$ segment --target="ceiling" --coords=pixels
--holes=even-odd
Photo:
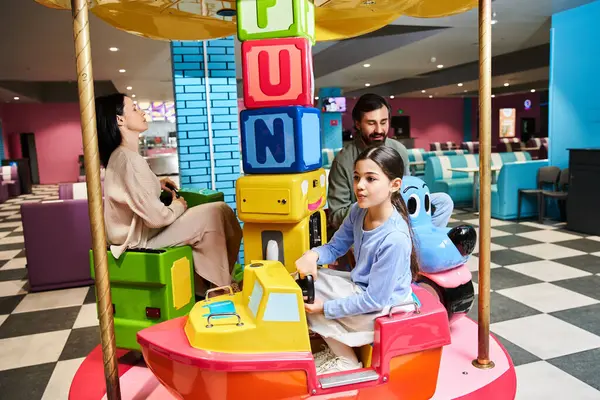
[[[368,91],[398,96],[459,96],[476,94],[478,74],[478,30],[477,9],[466,13],[446,18],[424,19],[402,17],[386,27],[363,37],[334,42],[317,43],[313,49],[316,87],[342,86],[346,96],[357,96]],[[0,102],[14,102],[17,95],[20,102],[58,102],[77,101],[77,90],[71,12],[49,9],[29,0],[0,0]],[[492,28],[493,76],[494,92],[499,94],[534,89],[542,90],[548,87],[548,74],[550,17],[554,13],[589,3],[594,0],[494,0],[493,9],[497,22]],[[173,94],[169,42],[151,40],[123,32],[90,15],[92,59],[97,94],[108,93],[116,90],[136,95],[138,100],[173,100]],[[110,47],[120,48],[117,52],[108,51]],[[238,79],[242,73],[238,67]]]

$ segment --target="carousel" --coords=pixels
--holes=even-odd
[[[93,242],[90,258],[95,283],[102,343],[87,356],[72,381],[69,398],[74,400],[125,399],[371,399],[515,399],[517,377],[509,354],[489,332],[490,314],[491,0],[239,0],[235,2],[196,0],[179,1],[111,0],[34,0],[47,7],[72,10],[89,208]],[[309,331],[303,303],[314,301],[314,283],[311,276],[294,278],[294,260],[305,251],[326,242],[326,174],[300,121],[290,138],[297,146],[294,162],[283,165],[280,160],[290,155],[263,154],[269,169],[253,169],[251,150],[241,152],[246,174],[238,179],[236,190],[238,217],[244,222],[245,266],[240,274],[242,290],[228,286],[209,290],[204,300],[195,301],[193,261],[188,247],[155,250],[131,249],[117,266],[106,246],[97,139],[88,16],[90,12],[120,30],[158,40],[201,41],[236,35],[242,44],[244,100],[248,109],[240,115],[242,145],[253,133],[243,127],[247,118],[268,115],[274,107],[296,121],[320,116],[313,107],[314,85],[311,50],[315,42],[348,39],[378,30],[402,16],[433,18],[454,15],[479,7],[480,76],[480,203],[478,304],[474,304],[475,290],[466,262],[476,246],[477,232],[469,225],[443,229],[432,226],[428,186],[417,177],[404,177],[402,193],[409,211],[421,267],[420,277],[413,283],[413,301],[393,306],[388,314],[376,319],[374,342],[355,349],[363,367],[357,370],[317,375],[313,353],[320,338]],[[223,200],[213,188],[203,191],[181,189],[178,195],[193,197],[192,205]],[[291,62],[272,63],[256,52],[289,52]],[[290,81],[288,92],[266,80],[278,72],[280,81]],[[269,240],[264,230],[280,232],[282,240]],[[471,320],[466,314],[473,307],[478,306],[478,321]],[[154,304],[142,304],[141,298],[153,298]]]

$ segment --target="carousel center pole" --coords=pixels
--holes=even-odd
[[[92,72],[89,24],[87,0],[71,0],[77,69],[79,98],[84,152],[84,162],[86,174],[89,213],[91,225],[95,274],[95,287],[98,298],[101,338],[107,394],[108,400],[117,400],[121,398],[120,393],[114,326],[107,257],[107,246],[104,223],[100,176],[100,166],[96,125],[93,73]]]
[[[479,292],[478,315],[478,354],[477,359],[473,361],[473,365],[479,368],[494,368],[494,363],[490,360],[489,351],[490,299],[490,260],[491,212],[490,208],[491,198],[491,111],[491,34],[492,0],[479,0],[479,97],[480,119],[479,139],[480,143],[479,165],[480,179],[479,220],[480,231],[479,236]]]

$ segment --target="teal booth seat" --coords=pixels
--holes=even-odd
[[[506,163],[502,166],[498,176],[497,183],[492,185],[491,190],[491,216],[496,219],[509,220],[516,219],[518,210],[518,191],[521,189],[537,189],[537,175],[539,168],[548,166],[548,160],[531,160],[533,161]],[[535,196],[523,196],[521,207],[521,218],[538,216],[537,201]]]
[[[431,192],[445,192],[452,198],[455,204],[472,204],[473,196],[473,173],[469,173],[452,171],[448,168],[463,168],[468,167],[475,168],[479,167],[479,154],[464,154],[462,155],[429,157],[426,162],[425,173],[424,180],[428,186]],[[531,160],[531,155],[526,152],[508,152],[504,153],[491,153],[491,165],[501,167],[506,163]]]
[[[448,156],[465,154],[468,152],[463,149],[454,150],[438,151],[427,151],[422,148],[414,148],[412,149],[407,149],[409,160],[409,162],[426,162],[428,158],[438,156]],[[414,175],[423,175],[425,171],[425,164],[421,164],[419,165],[415,165],[412,169]]]
[[[322,148],[322,167],[325,169],[330,169],[333,161],[335,157],[342,149],[343,148],[333,149],[324,148],[323,150]]]

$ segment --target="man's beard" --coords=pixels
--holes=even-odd
[[[369,146],[375,146],[379,145],[384,144],[386,136],[386,135],[382,133],[374,133],[368,136],[363,135],[363,141]]]

